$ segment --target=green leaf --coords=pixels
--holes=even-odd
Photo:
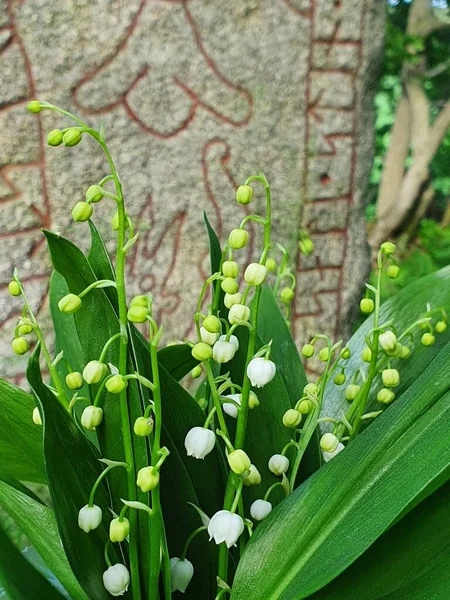
[[[208,234],[210,247],[210,256],[211,274],[218,272],[220,268],[222,253],[220,242],[214,230],[210,224],[206,214],[204,211],[203,215]]]
[[[0,583],[9,595],[12,600],[42,600],[62,600],[63,596],[30,564],[13,544],[5,533],[0,527]]]
[[[450,345],[447,345],[420,378],[368,428],[363,432],[342,452],[307,480],[271,513],[256,530],[239,565],[233,587],[232,600],[301,600],[324,586],[358,558],[396,519],[409,504],[436,478],[446,472],[450,474],[450,446],[447,441],[450,425],[450,375],[447,364],[450,359]]]
[[[357,560],[337,578],[318,592],[310,596],[311,600],[342,600],[342,598],[364,598],[364,600],[422,600],[434,598],[444,600],[450,597],[450,572],[448,566],[450,562],[450,512],[448,508],[448,500],[450,496],[450,481],[439,489],[382,536]]]
[[[158,353],[158,360],[171,375],[175,380],[179,381],[190,372],[193,368],[199,364],[197,360],[192,357],[190,345],[184,344],[175,344],[162,348]]]
[[[380,323],[392,321],[400,333],[404,330],[427,311],[427,302],[434,308],[450,308],[450,266],[441,270],[424,277],[408,286],[383,304],[380,311]],[[430,347],[423,346],[419,341],[423,331],[416,328],[414,348],[410,357],[406,360],[395,359],[391,361],[392,367],[399,370],[401,377],[400,387],[396,388],[396,393],[400,394],[409,387],[433,360],[449,339],[448,331],[442,334],[436,334],[436,343]],[[337,386],[330,380],[325,392],[322,412],[322,416],[329,416],[338,418],[348,410],[348,403],[344,396],[344,386]],[[358,369],[361,362],[361,353],[366,344],[364,339],[373,326],[373,314],[361,326],[352,337],[347,345],[353,354],[348,361],[346,370],[348,374],[353,374]],[[378,380],[373,387],[366,412],[379,409],[380,405],[376,400],[376,392],[382,386]]]
[[[34,424],[32,420],[32,412],[35,406],[35,402],[31,395],[4,380],[0,380],[0,412],[2,420],[2,433],[0,437],[0,459],[1,469],[17,479],[37,483],[46,483],[46,476],[42,446],[42,428]]]
[[[44,426],[44,454],[50,492],[61,539],[67,558],[78,581],[91,600],[107,600],[109,597],[102,583],[102,574],[105,569],[104,548],[109,536],[104,524],[87,534],[78,527],[78,511],[87,503],[92,486],[102,470],[99,460],[100,456],[93,445],[80,430],[73,420],[42,381],[39,366],[39,344],[30,359],[27,371],[27,380],[41,406]],[[109,516],[108,499],[105,486],[101,485],[96,492],[95,503],[102,508],[104,516]],[[113,558],[115,551],[113,547],[109,553]]]
[[[44,560],[49,568],[64,587],[73,600],[87,600],[87,596],[80,587],[74,576],[61,545],[55,517],[53,511],[49,508],[17,490],[4,482],[0,481],[0,503],[2,507],[17,524],[25,534],[31,543]]]

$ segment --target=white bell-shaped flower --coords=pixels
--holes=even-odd
[[[233,343],[225,341],[217,341],[213,347],[213,359],[218,363],[225,363],[230,361],[234,357],[235,351],[235,347]]]
[[[289,460],[286,456],[279,454],[273,454],[269,460],[268,465],[269,470],[276,475],[282,475],[288,471],[289,465]]]
[[[109,567],[103,574],[103,582],[106,589],[111,595],[115,597],[123,595],[127,591],[130,581],[130,575],[128,569],[122,563],[117,563],[114,565]]]
[[[208,345],[213,346],[217,341],[219,337],[219,333],[212,333],[210,332],[202,326],[200,330],[201,341],[208,344]]]
[[[262,357],[258,357],[252,359],[248,365],[247,370],[247,374],[253,387],[263,387],[273,379],[276,373],[276,367],[273,362]]]
[[[192,456],[198,459],[203,459],[213,450],[215,443],[215,436],[214,432],[206,428],[197,426],[191,429],[187,434],[185,440],[185,446],[188,456]]]
[[[78,517],[78,524],[81,529],[87,533],[92,530],[96,529],[101,523],[102,519],[102,511],[100,507],[96,505],[88,506],[90,505],[86,505],[80,509]]]
[[[233,418],[237,418],[238,414],[238,405],[237,407],[234,403],[228,402],[230,403],[225,403],[221,406],[226,414]],[[241,403],[241,394],[231,394],[226,396],[228,398],[232,400],[237,404],[240,405]]]
[[[214,537],[214,541],[218,544],[225,542],[228,548],[236,544],[237,540],[244,530],[244,523],[241,517],[227,510],[221,510],[213,515],[208,525],[208,532],[211,541]]]
[[[233,335],[231,335],[229,341],[230,342],[232,343],[235,349],[235,352],[237,352],[239,348],[239,341],[237,337]],[[226,341],[226,335],[222,335],[219,337],[219,341]]]
[[[194,573],[194,569],[192,563],[186,559],[182,560],[177,557],[170,558],[171,582],[172,592],[179,591],[184,593],[192,578]]]
[[[323,457],[325,462],[328,462],[343,450],[345,449],[344,443],[340,442],[339,442],[336,448],[331,452],[323,451]]]
[[[258,499],[251,504],[250,509],[250,513],[253,519],[257,521],[261,521],[271,512],[272,508],[272,504],[267,501],[262,499]]]

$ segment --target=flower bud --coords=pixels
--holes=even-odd
[[[77,372],[72,372],[67,375],[65,379],[67,387],[72,390],[76,390],[81,388],[83,385],[83,378],[81,373]]]
[[[310,256],[312,253],[314,249],[314,245],[312,241],[309,237],[305,237],[299,241],[299,249],[302,254],[306,256]]]
[[[275,260],[273,258],[269,257],[266,261],[266,266],[269,272],[276,272],[277,268],[277,264]]]
[[[246,453],[242,449],[238,449],[229,453],[227,457],[228,462],[230,467],[232,471],[238,475],[241,475],[245,473],[250,469],[251,463],[250,459]]]
[[[314,346],[310,344],[304,344],[301,351],[303,356],[306,358],[311,358],[314,354]]]
[[[248,242],[249,235],[247,231],[243,229],[234,229],[230,232],[228,240],[229,246],[233,249],[237,250],[242,248],[246,246]]]
[[[135,296],[131,299],[130,306],[136,306],[143,307],[148,309],[149,303],[148,297],[145,295],[139,295]]]
[[[400,271],[400,268],[396,265],[390,265],[387,269],[386,273],[389,278],[393,279],[397,278],[398,275]]]
[[[251,201],[253,197],[253,189],[248,185],[242,185],[237,188],[236,193],[236,200],[239,204],[244,205],[248,205]]]
[[[382,372],[382,378],[383,384],[387,387],[396,387],[400,382],[400,376],[398,370],[394,369],[384,369]]]
[[[276,371],[276,366],[273,362],[262,357],[252,358],[247,367],[247,374],[253,387],[263,387],[275,377]]]
[[[441,320],[436,323],[435,329],[437,333],[442,333],[447,329],[447,325],[446,322]]]
[[[248,405],[250,410],[251,409],[252,410],[260,405],[259,399],[258,398],[256,394],[252,391],[250,391]]]
[[[26,339],[22,337],[18,337],[13,340],[12,345],[12,349],[15,354],[20,356],[25,354],[28,352],[29,348],[29,344],[27,340]]]
[[[82,301],[80,297],[74,294],[70,293],[65,296],[59,300],[58,305],[59,311],[68,314],[73,314],[81,308]]]
[[[116,374],[111,377],[107,380],[105,385],[107,390],[111,393],[116,394],[120,394],[124,390],[125,390],[128,384],[127,380],[120,374]]]
[[[160,476],[158,471],[152,466],[148,466],[140,469],[137,475],[137,485],[144,493],[148,492],[157,487],[159,483]]]
[[[106,374],[108,370],[105,364],[95,360],[94,360],[87,363],[83,370],[83,379],[89,384],[94,384],[100,382]]]
[[[238,351],[239,347],[239,341],[237,337],[233,335],[231,335],[229,340],[233,345],[236,353]],[[219,338],[219,342],[226,341],[226,335],[221,335]]]
[[[221,283],[221,287],[224,292],[231,295],[236,294],[239,288],[238,282],[234,279],[229,277],[226,277]]]
[[[8,284],[8,290],[11,295],[16,297],[17,296],[21,295],[21,290],[20,286],[17,281],[13,280]]]
[[[311,401],[307,399],[303,399],[298,402],[296,407],[298,411],[299,412],[303,415],[305,415],[309,413],[312,407]]]
[[[146,322],[149,311],[147,307],[135,305],[129,307],[127,314],[127,318],[130,322],[137,323],[142,323]]]
[[[191,370],[191,375],[192,379],[196,379],[200,377],[202,373],[202,370],[200,365],[198,365]]]
[[[360,302],[360,308],[361,312],[365,314],[369,314],[372,313],[375,307],[374,301],[370,298],[363,298]]]
[[[290,428],[296,428],[300,423],[302,419],[302,416],[300,412],[294,409],[288,409],[284,414],[282,420],[283,426]]]
[[[334,383],[339,386],[344,384],[346,380],[346,378],[345,374],[341,372],[341,373],[336,374],[334,378]]]
[[[337,447],[339,443],[339,440],[336,435],[335,435],[331,433],[326,433],[321,437],[320,442],[320,446],[323,451],[328,452],[333,452]]]
[[[33,331],[33,326],[22,322],[23,323],[19,323],[18,332],[21,335],[28,335],[32,333]]]
[[[396,246],[394,243],[390,242],[385,242],[381,244],[380,249],[383,253],[387,256],[394,254],[396,251]]]
[[[235,278],[238,276],[239,272],[239,268],[238,263],[234,261],[229,260],[224,262],[222,266],[222,272],[225,277],[230,278]]]
[[[263,265],[259,263],[252,263],[247,266],[244,274],[244,278],[246,282],[250,285],[255,286],[261,285],[265,280],[267,276],[268,272],[267,268]]]
[[[84,222],[89,220],[93,213],[93,208],[89,203],[80,201],[76,204],[72,210],[72,217],[75,222]]]
[[[151,434],[153,430],[153,425],[154,425],[152,417],[147,417],[141,416],[136,419],[133,429],[135,434],[140,437],[145,437]]]
[[[192,347],[191,353],[194,358],[200,361],[206,361],[213,357],[213,351],[210,345],[209,345],[204,342],[199,342]]]
[[[242,299],[242,294],[238,292],[234,294],[230,294],[226,293],[224,297],[224,303],[226,307],[230,309],[233,305],[238,304],[240,304]]]
[[[371,349],[367,346],[363,349],[362,354],[362,359],[363,361],[368,363],[371,361],[372,353]]]
[[[318,385],[314,383],[309,383],[304,386],[303,391],[305,394],[309,394],[313,396],[317,396],[319,389]]]
[[[194,573],[194,569],[192,564],[188,559],[181,560],[177,557],[170,558],[171,580],[171,591],[174,592],[179,591],[184,593],[192,578]]]
[[[239,410],[238,406],[235,405],[241,405],[241,394],[230,394],[225,396],[234,402],[227,402],[223,403],[222,407],[224,412],[228,415],[233,418],[237,418]]]
[[[395,398],[395,394],[392,390],[385,388],[383,388],[377,392],[377,400],[382,403],[385,404],[390,404],[393,400]]]
[[[289,287],[285,287],[281,290],[280,294],[280,298],[283,303],[287,305],[291,303],[294,299],[295,293],[293,289]]]
[[[219,334],[217,333],[211,333],[208,331],[202,326],[200,329],[200,333],[201,341],[211,346],[212,346],[216,343],[219,338]]]
[[[37,113],[41,112],[42,109],[40,101],[36,100],[31,100],[27,105],[27,110],[32,113]]]
[[[286,473],[289,468],[289,462],[288,458],[283,455],[279,454],[273,454],[269,460],[268,465],[269,470],[276,475],[282,475]]]
[[[223,341],[219,341],[214,344],[213,349],[213,359],[218,363],[226,363],[230,361],[234,357],[235,351],[235,346],[231,342]]]
[[[103,188],[99,185],[90,185],[86,192],[86,200],[90,203],[96,203],[103,199],[104,193],[104,192]]]
[[[213,333],[219,333],[221,330],[221,324],[220,320],[217,316],[213,315],[208,315],[203,321],[203,326],[208,332]]]
[[[88,506],[90,505],[86,505],[80,509],[78,516],[78,524],[81,529],[87,533],[92,530],[96,529],[100,525],[102,521],[102,512],[101,508],[96,505]]]
[[[79,129],[75,128],[69,128],[63,135],[62,141],[64,145],[68,147],[72,147],[76,145],[81,142],[82,136],[82,135]]]
[[[254,520],[259,521],[263,520],[272,510],[272,503],[262,499],[258,499],[252,503],[250,507],[250,512],[251,516]]]
[[[116,597],[122,595],[127,591],[130,581],[130,577],[128,569],[123,564],[117,563],[114,565],[109,567],[103,574],[103,583],[105,588],[112,596]]]
[[[346,387],[345,392],[345,396],[348,401],[353,401],[356,397],[359,392],[360,388],[360,386],[355,384],[351,384]]]
[[[245,476],[244,481],[244,485],[248,486],[255,485],[259,485],[261,482],[261,476],[258,470],[255,465],[251,464],[247,475]]]
[[[326,362],[329,360],[330,354],[330,349],[327,347],[323,348],[322,348],[319,353],[319,358],[322,362]]]
[[[410,348],[402,345],[401,347],[401,351],[399,357],[401,359],[406,359],[410,356],[411,352]]]
[[[341,353],[341,357],[345,360],[348,360],[351,356],[351,352],[349,348],[344,348]]]
[[[85,428],[89,430],[93,430],[102,422],[103,416],[103,411],[100,407],[94,406],[87,406],[83,411],[81,418],[81,425]]]
[[[49,132],[47,136],[47,144],[53,147],[56,147],[62,144],[63,140],[63,133],[62,131],[58,129],[54,129]]]
[[[206,428],[197,426],[188,431],[185,440],[185,447],[188,455],[198,459],[203,459],[214,449],[216,436],[215,436],[214,432]]]
[[[42,425],[42,419],[38,407],[35,407],[33,410],[32,415],[32,419],[35,425]]]
[[[245,526],[241,517],[227,510],[221,510],[213,515],[208,525],[208,533],[210,537],[210,540],[214,538],[215,543],[218,544],[225,542],[228,548],[236,544],[237,540],[244,530]]]
[[[345,445],[340,442],[339,443],[335,449],[331,452],[323,451],[323,457],[325,462],[328,462],[344,449],[345,449]]]
[[[118,231],[119,229],[119,215],[118,211],[116,211],[111,221],[111,229],[114,231]]]
[[[128,537],[130,529],[130,524],[127,518],[123,517],[121,521],[120,518],[115,518],[110,522],[109,535],[111,542],[122,542]]]
[[[391,331],[386,331],[379,336],[379,342],[382,348],[387,351],[394,350],[396,346],[397,340],[397,338],[395,334]]]
[[[434,344],[435,342],[435,337],[433,334],[429,333],[425,333],[422,335],[421,342],[424,346],[430,346]]]
[[[228,319],[231,325],[241,322],[239,321],[248,321],[250,317],[250,308],[245,305],[241,304],[235,304],[229,309]]]

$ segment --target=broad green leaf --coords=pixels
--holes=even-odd
[[[87,503],[91,489],[102,469],[99,460],[100,456],[93,445],[83,434],[69,415],[42,381],[39,366],[39,344],[30,359],[27,371],[27,379],[41,407],[44,426],[44,447],[45,461],[50,493],[60,536],[66,555],[74,574],[88,596],[93,600],[105,600],[109,597],[102,583],[102,574],[105,569],[104,549],[108,538],[105,522],[109,515],[107,486],[99,485],[94,502],[103,509],[104,521],[101,526],[87,534],[78,527],[78,511]],[[116,551],[113,547],[109,552],[112,560]]]
[[[447,441],[450,424],[450,374],[448,370],[450,343],[445,348],[416,382],[368,428],[364,431],[341,453],[313,475],[271,513],[256,530],[248,545],[238,569],[233,587],[232,600],[301,600],[324,586],[357,559],[396,519],[409,504],[436,478],[446,472],[450,477],[450,446]]]
[[[42,428],[34,424],[32,420],[32,412],[36,404],[32,396],[8,382],[0,379],[0,411],[2,422],[2,434],[0,438],[0,462],[2,470],[19,480],[40,483],[46,483],[46,476],[42,446]]]
[[[198,361],[192,357],[191,348],[186,344],[175,344],[162,348],[158,353],[158,360],[171,375],[175,380],[179,381],[191,371],[198,363]]]
[[[24,557],[20,552],[13,544],[0,527],[0,584],[5,589],[11,600],[41,600],[62,600],[63,597],[50,582],[45,579]]]
[[[380,315],[380,325],[392,320],[399,332],[403,331],[427,311],[427,302],[432,309],[441,308],[450,309],[450,267],[446,267],[413,283],[384,303],[381,308]],[[399,370],[401,377],[401,385],[395,390],[398,395],[408,388],[425,369],[448,341],[450,337],[448,331],[442,334],[436,334],[436,343],[430,347],[423,346],[420,341],[423,331],[416,327],[414,349],[410,357],[406,360],[395,359],[391,361],[391,366]],[[348,411],[348,403],[344,396],[344,386],[337,386],[331,380],[325,392],[322,416],[329,416],[340,418],[342,413]],[[353,354],[347,363],[347,374],[352,375],[361,363],[361,354],[365,344],[364,338],[373,326],[373,316],[370,316],[356,332],[347,344]],[[379,378],[373,385],[367,411],[380,409],[380,405],[376,400],[376,392],[383,387]]]
[[[367,551],[337,578],[311,597],[311,600],[342,600],[342,598],[360,598],[366,600],[424,600],[428,599],[445,600],[450,597],[450,513],[449,509],[450,481],[430,496],[393,527],[381,536]]]
[[[220,268],[222,253],[220,242],[214,230],[210,224],[206,214],[204,211],[204,219],[208,234],[210,249],[210,256],[211,274],[218,272]]]
[[[36,501],[0,480],[0,505],[18,525],[44,560],[49,568],[68,592],[72,600],[87,600],[87,596],[80,587],[74,576],[61,545],[55,517],[53,511],[41,503]]]

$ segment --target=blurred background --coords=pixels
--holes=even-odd
[[[402,272],[397,280],[385,282],[383,295],[389,296],[414,279],[449,263],[450,123],[450,19],[447,1],[425,0],[67,0],[0,0],[0,272],[0,363],[3,375],[20,383],[26,359],[11,354],[10,345],[18,309],[5,290],[16,265],[42,321],[47,319],[46,287],[50,270],[41,228],[54,230],[88,248],[88,224],[72,224],[69,211],[91,185],[107,174],[105,162],[88,140],[73,148],[51,148],[45,143],[47,131],[69,124],[49,111],[31,116],[24,107],[36,97],[72,110],[97,127],[102,120],[124,184],[127,206],[142,236],[129,264],[129,293],[153,292],[158,321],[164,321],[168,341],[190,335],[195,304],[201,282],[208,272],[208,244],[203,221],[204,210],[221,239],[244,217],[246,209],[234,202],[234,189],[250,175],[262,169],[273,186],[274,240],[288,247],[298,284],[291,319],[294,337],[300,345],[318,330],[336,338],[347,335],[358,321],[357,307],[362,287],[369,274],[372,251],[387,238],[399,244]],[[113,208],[104,201],[95,207],[94,221],[110,241]],[[299,253],[299,232],[307,231],[315,247],[310,257]],[[258,253],[259,233],[255,231],[243,261]],[[256,209],[264,207],[261,192],[255,198]]]

